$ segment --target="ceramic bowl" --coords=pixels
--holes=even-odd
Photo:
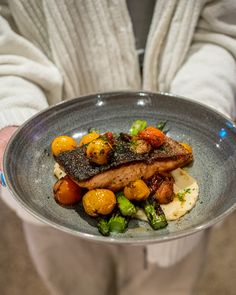
[[[234,124],[226,118],[208,107],[187,99],[173,95],[161,93],[133,92],[116,92],[90,95],[64,102],[49,108],[34,116],[18,129],[7,148],[4,157],[4,169],[7,185],[16,200],[32,215],[49,225],[63,231],[88,239],[96,241],[118,243],[143,244],[161,242],[196,233],[213,225],[229,214],[236,206],[236,129]],[[81,204],[69,209],[58,205],[53,198],[52,188],[56,180],[53,174],[54,160],[51,153],[50,144],[55,137],[64,134],[69,135],[78,140],[92,127],[96,128],[103,132],[107,131],[118,132],[128,132],[132,122],[137,119],[143,119],[152,125],[159,121],[168,120],[168,135],[176,140],[189,143],[193,147],[194,155],[194,163],[187,169],[192,176],[197,179],[200,189],[199,199],[196,205],[188,214],[176,221],[169,222],[166,228],[156,231],[152,230],[148,224],[142,221],[132,220],[125,233],[103,237],[96,228],[96,221],[84,213]]]

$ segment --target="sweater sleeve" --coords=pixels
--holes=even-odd
[[[35,113],[51,104],[55,103],[61,99],[62,87],[62,79],[60,74],[56,67],[51,63],[43,53],[27,40],[22,37],[13,31],[8,23],[4,18],[0,16],[0,106],[0,128],[1,128],[11,125],[19,125]]]
[[[202,103],[213,108],[227,116],[235,119],[236,111],[235,101],[236,89],[236,20],[235,16],[236,6],[236,2],[232,1],[214,1],[205,6],[202,12],[200,20],[195,32],[194,39],[184,63],[177,73],[171,84],[170,91],[179,95],[185,96]],[[169,267],[177,263],[189,255],[199,243],[203,243],[208,237],[208,231],[201,231],[194,235],[181,238],[176,240],[155,245],[151,245],[147,246],[147,260],[151,263],[156,263],[160,266],[165,267]]]
[[[9,24],[4,18],[0,16],[0,107],[0,129],[12,125],[20,125],[26,120],[36,113],[49,105],[57,102],[61,99],[62,87],[62,79],[60,74],[56,67],[51,63],[43,53],[28,41],[13,31]],[[2,198],[22,219],[32,223],[41,225],[42,223],[38,221],[18,205],[6,188],[1,188],[0,193]]]
[[[184,63],[177,73],[171,85],[171,92],[188,97],[212,107],[229,117],[235,119],[236,111],[235,101],[236,87],[236,24],[236,19],[233,13],[236,9],[236,1],[221,1],[216,1],[209,4],[203,9],[201,17],[195,33],[193,43],[189,51],[186,59]]]

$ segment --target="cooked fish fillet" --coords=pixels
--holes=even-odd
[[[170,171],[182,166],[192,160],[192,153],[188,152],[182,145],[167,136],[165,142],[160,148],[154,150],[149,153],[142,154],[138,154],[132,151],[127,143],[122,143],[122,149],[120,143],[118,143],[111,160],[109,164],[100,166],[91,163],[85,154],[83,146],[72,151],[62,153],[56,158],[56,161],[69,176],[81,186],[89,189],[100,188],[107,188],[116,191],[122,188],[131,182],[141,178],[148,179],[157,172]]]

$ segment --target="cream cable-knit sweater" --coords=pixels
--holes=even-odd
[[[132,25],[125,0],[36,0],[8,0],[9,7],[4,3],[0,9],[0,50],[0,128],[11,125],[19,125],[39,110],[63,100],[94,92],[117,90],[137,90],[168,91],[183,95],[211,106],[228,116],[235,117],[236,70],[235,60],[236,56],[236,18],[233,14],[236,9],[236,2],[232,0],[213,1],[205,0],[157,0],[149,32],[145,53],[142,78],[140,73]],[[202,237],[202,233],[197,235],[158,245],[148,246],[148,260],[167,267],[188,254]],[[35,222],[14,201],[6,191],[2,195],[6,202],[23,218]]]

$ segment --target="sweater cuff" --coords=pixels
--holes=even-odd
[[[47,224],[45,224],[35,217],[26,211],[15,199],[7,188],[1,187],[0,190],[0,198],[9,208],[10,209],[14,211],[20,219],[28,223],[29,223],[40,226],[44,226]]]
[[[0,129],[4,128],[5,127],[14,125],[15,126],[19,126],[31,117],[37,113],[37,110],[29,108],[20,108],[16,107],[18,108],[4,109],[6,110],[0,110]]]

